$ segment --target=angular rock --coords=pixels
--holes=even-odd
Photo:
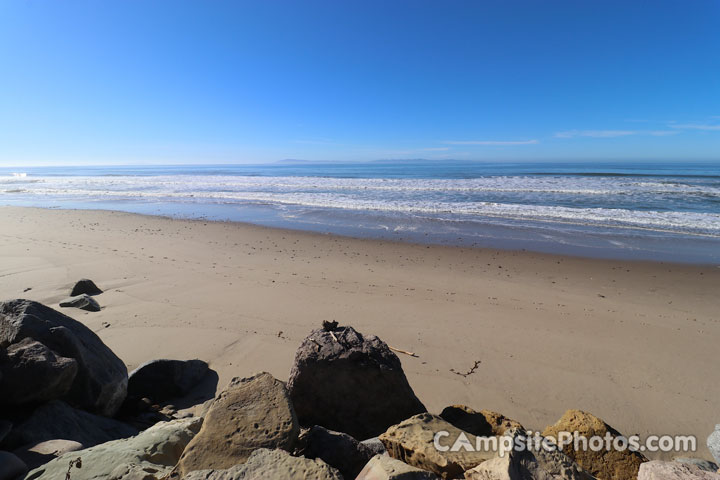
[[[713,472],[717,472],[719,468],[716,463],[702,459],[687,457],[675,457],[674,461],[682,463],[696,466],[702,470]]]
[[[464,471],[468,470],[487,460],[494,458],[497,454],[491,450],[483,450],[484,444],[477,441],[477,437],[455,427],[438,416],[424,413],[412,417],[390,428],[380,436],[390,456],[418,468],[436,473],[443,478],[450,479],[462,477]],[[463,444],[463,448],[452,448]],[[436,442],[441,448],[436,449]]]
[[[27,466],[16,456],[8,452],[0,451],[0,480],[21,480],[28,471]]]
[[[66,453],[80,450],[84,448],[81,443],[69,440],[57,439],[24,446],[19,449],[14,450],[13,453],[25,463],[29,469],[33,469],[39,467],[60,456]]]
[[[64,402],[56,400],[48,403],[38,408],[25,420],[16,425],[7,437],[4,443],[17,447],[58,439],[72,440],[88,447],[114,440],[133,436],[137,434],[137,430],[122,422],[83,411],[71,407]]]
[[[297,352],[288,383],[288,388],[301,425],[307,426],[318,425],[362,439],[379,435],[389,427],[426,410],[422,403],[416,397],[405,376],[399,359],[384,342],[374,336],[364,336],[350,327],[338,327],[333,330],[319,329],[313,331],[302,343]]]
[[[641,463],[648,461],[642,454],[628,449],[620,450],[615,449],[594,451],[591,448],[576,450],[571,443],[563,448],[563,452],[576,462],[585,470],[599,479],[606,480],[634,480],[637,476]],[[568,410],[558,422],[546,428],[542,435],[557,439],[560,432],[573,432],[577,431],[579,435],[588,439],[595,436],[604,437],[608,432],[612,438],[623,436],[616,430],[597,417],[589,413],[578,410]]]
[[[439,480],[440,477],[433,473],[406,464],[387,455],[376,455],[369,461],[358,475],[355,480]]]
[[[70,294],[71,298],[72,297],[84,294],[91,295],[98,295],[104,292],[99,288],[96,285],[92,280],[88,279],[80,279],[74,286]]]
[[[295,454],[312,459],[320,459],[329,465],[339,470],[344,478],[354,479],[374,454],[372,450],[347,434],[329,430],[319,426],[313,426],[301,434],[298,443],[303,446]]]
[[[14,300],[0,303],[0,346],[6,347],[27,338],[31,338],[42,343],[58,355],[76,360],[78,364],[78,370],[70,390],[64,399],[75,406],[109,416],[114,415],[122,404],[127,392],[127,370],[125,365],[91,330],[81,323],[37,302],[25,300]]]
[[[376,455],[387,455],[387,451],[384,445],[381,440],[377,436],[370,439],[364,440],[360,443],[375,456]]]
[[[637,480],[720,480],[720,474],[703,470],[696,466],[673,461],[670,462],[655,460],[644,463],[640,465],[639,472]]]
[[[321,460],[316,460],[294,457],[282,450],[273,450],[261,448],[251,454],[246,463],[234,466],[228,469],[220,470],[205,470],[192,472],[183,477],[183,480],[251,480],[272,479],[295,480],[343,480],[342,475],[335,469],[326,464]]]
[[[90,448],[65,454],[30,472],[25,480],[56,480],[64,478],[70,460],[78,457],[82,458],[82,468],[72,470],[72,480],[106,480],[113,474],[117,474],[116,469],[123,466],[136,465],[159,470],[157,478],[167,475],[178,460],[184,449],[200,428],[203,419],[197,418],[190,418],[159,423],[134,437],[107,442]]]
[[[537,444],[537,448],[518,449],[512,448],[508,451],[465,472],[465,480],[536,480],[540,479],[555,480],[595,480],[595,478],[580,467],[571,459],[558,449],[549,450]],[[512,444],[535,445],[528,441],[527,433],[523,429],[515,428],[506,431],[504,435],[512,440]]]
[[[78,363],[73,359],[60,356],[41,343],[30,338],[25,338],[19,342],[8,346],[5,355],[0,356],[0,369],[2,376],[0,387],[3,393],[0,397],[0,404],[13,405],[19,405],[44,402],[60,398],[67,394],[71,387],[78,370]]]
[[[717,463],[720,464],[720,424],[717,424],[714,431],[711,433],[707,439],[707,447]]]
[[[60,302],[59,305],[61,307],[72,307],[92,312],[97,312],[101,310],[101,308],[98,302],[87,294],[84,294],[76,296],[70,297]]]
[[[246,461],[252,452],[259,448],[275,448],[291,450],[296,442],[299,432],[299,426],[292,406],[285,385],[268,373],[262,373],[246,378],[236,378],[219,394],[207,413],[201,430],[188,446],[178,464],[178,471],[181,476],[191,471],[210,469],[226,469]]]
[[[191,360],[185,361],[161,359],[148,362],[138,367],[129,374],[128,385],[128,398],[148,398],[155,402],[162,402],[177,397],[185,395],[202,380],[209,370],[207,362],[199,360]]]

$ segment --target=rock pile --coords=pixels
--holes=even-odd
[[[518,422],[495,412],[453,404],[437,415],[428,413],[409,385],[397,356],[380,338],[359,333],[351,327],[328,323],[310,333],[299,347],[287,385],[266,372],[234,379],[203,408],[199,416],[177,417],[168,402],[188,396],[212,372],[206,362],[159,359],[140,366],[128,376],[124,364],[85,325],[36,302],[16,300],[0,303],[0,446],[0,480],[54,480],[65,477],[74,480],[238,480],[242,479],[399,480],[465,479],[470,480],[646,480],[684,478],[720,480],[714,462],[683,457],[671,462],[649,461],[641,454],[630,450],[575,450],[573,445],[537,447],[562,432],[575,432],[582,436],[621,437],[620,433],[592,414],[577,410],[568,410],[558,422],[533,436]],[[716,431],[708,440],[708,447],[715,454],[719,435]],[[98,293],[85,281],[79,294]],[[151,416],[135,411],[138,404],[154,410]],[[520,444],[536,446],[524,449],[512,448]]]

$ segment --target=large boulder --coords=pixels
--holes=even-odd
[[[433,472],[443,478],[450,479],[461,477],[464,472],[496,456],[496,452],[490,449],[484,449],[485,444],[477,441],[477,437],[455,427],[438,416],[427,413],[423,413],[412,417],[390,428],[380,436],[390,456],[415,467]]]
[[[13,454],[8,452],[0,451],[0,480],[21,480],[28,471],[27,467],[18,457]]]
[[[87,449],[67,453],[30,472],[25,480],[54,480],[65,478],[69,461],[78,457],[82,459],[82,468],[72,470],[72,480],[105,480],[127,466],[137,465],[141,467],[148,467],[158,472],[157,478],[168,475],[187,445],[200,428],[202,422],[202,418],[189,418],[166,422],[161,422],[134,437],[107,442]]]
[[[641,463],[648,461],[641,453],[627,449],[616,450],[611,444],[609,449],[594,450],[590,448],[582,448],[575,451],[573,443],[563,446],[563,452],[576,462],[585,470],[601,480],[634,480],[637,476]],[[600,437],[605,438],[606,434],[613,439],[622,435],[616,430],[594,415],[580,410],[568,410],[559,421],[544,430],[543,435],[558,440],[560,432],[578,432],[578,436],[587,438],[589,443],[591,437]]]
[[[272,479],[295,480],[343,480],[343,476],[335,469],[326,464],[322,460],[294,457],[282,450],[273,450],[261,448],[254,451],[244,464],[236,465],[226,470],[205,470],[192,472],[184,477],[183,480],[251,480]]]
[[[711,433],[707,439],[707,447],[717,463],[720,464],[720,424],[717,424],[714,431]]]
[[[102,310],[98,302],[90,296],[86,294],[70,297],[60,302],[59,305],[61,307],[71,307],[80,309],[92,312],[97,312]]]
[[[302,432],[297,443],[302,446],[296,451],[297,455],[313,459],[319,458],[329,465],[339,470],[344,478],[354,479],[374,454],[373,450],[345,433],[331,431],[319,426],[314,426]]]
[[[38,408],[26,419],[16,425],[7,437],[4,443],[16,447],[58,439],[71,440],[82,444],[85,448],[121,438],[130,437],[137,434],[137,430],[126,424],[113,419],[93,414],[73,408],[61,401],[54,400]]]
[[[92,280],[88,279],[80,279],[74,286],[69,296],[76,296],[84,294],[91,295],[97,295],[103,293],[103,292]]]
[[[720,473],[706,471],[696,466],[673,461],[671,462],[654,460],[643,463],[640,467],[637,480],[720,480]]]
[[[0,382],[0,389],[3,393],[0,397],[0,404],[17,405],[40,403],[60,398],[69,392],[78,370],[78,365],[76,360],[58,355],[41,343],[31,338],[25,338],[19,342],[9,345],[4,355],[0,351],[0,371],[2,375]]]
[[[192,360],[184,361],[178,360],[158,359],[146,363],[138,367],[129,374],[128,383],[128,399],[135,399],[148,398],[155,402],[163,402],[172,398],[185,395],[203,379],[209,370],[207,362],[199,360]]]
[[[464,405],[452,405],[444,409],[439,416],[456,427],[477,436],[494,436],[503,435],[507,430],[515,428],[523,429],[523,426],[518,422],[508,418],[499,413],[487,410],[476,411]]]
[[[259,448],[292,450],[299,434],[299,426],[284,383],[276,379],[268,373],[261,373],[247,378],[236,378],[220,393],[207,412],[202,429],[188,446],[178,464],[178,471],[181,476],[191,471],[210,469],[226,469],[246,461],[252,452]]]
[[[25,300],[14,300],[0,303],[0,346],[6,347],[20,342],[26,338],[31,338],[43,344],[60,356],[73,359],[77,362],[78,370],[69,392],[65,395],[64,399],[75,406],[109,416],[114,415],[122,404],[127,392],[127,370],[125,365],[91,330],[81,323],[37,302]]]
[[[434,473],[411,466],[386,455],[376,455],[366,464],[355,480],[439,480],[440,478]]]
[[[533,443],[535,437],[528,437],[527,432],[519,428],[514,428],[509,430],[504,434],[508,439],[512,439],[512,445],[530,446],[530,448],[510,448],[509,451],[498,452],[498,456],[482,463],[472,469],[466,471],[464,475],[466,480],[596,480],[593,476],[586,472],[565,454],[554,447],[549,449],[544,447],[539,443]]]
[[[326,328],[314,330],[302,343],[297,352],[288,383],[288,388],[301,425],[307,426],[318,425],[337,431],[344,432],[358,439],[364,439],[378,435],[389,427],[426,410],[415,395],[406,378],[399,359],[382,340],[375,336],[364,336],[351,327],[337,327],[333,325]]]

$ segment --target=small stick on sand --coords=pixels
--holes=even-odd
[[[397,352],[401,353],[414,357],[419,357],[415,353],[400,349],[393,347],[388,345],[391,350]]]

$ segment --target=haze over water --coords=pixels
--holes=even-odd
[[[592,256],[708,263],[720,262],[720,166],[716,163],[674,163],[620,162],[581,163],[425,161],[399,161],[316,163],[292,162],[258,165],[47,167],[0,169],[0,204],[65,208],[97,208],[166,215],[185,218],[245,221],[259,224],[368,237],[447,244],[525,249]]]

